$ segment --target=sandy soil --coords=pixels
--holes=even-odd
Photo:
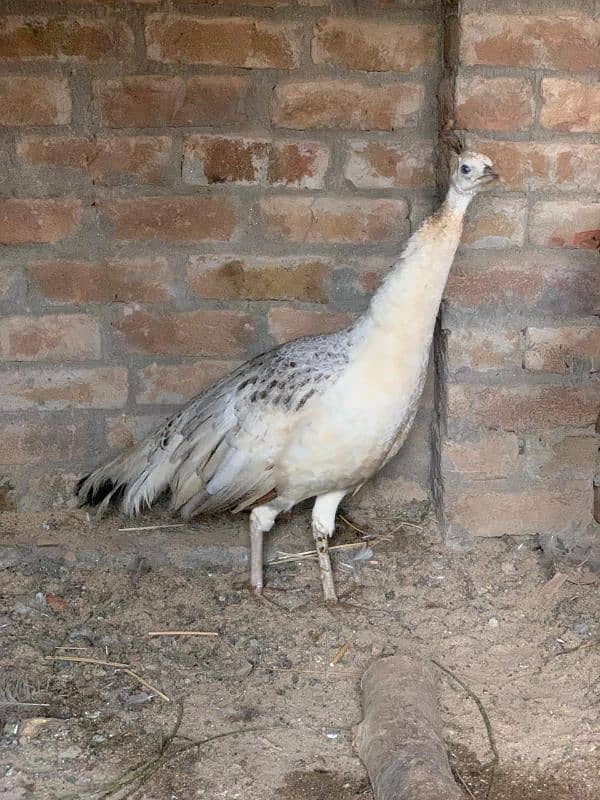
[[[246,589],[246,520],[229,518],[159,531],[118,532],[123,523],[118,517],[91,523],[79,515],[19,518],[4,513],[0,519],[0,790],[2,798],[135,798],[149,800],[235,799],[248,800],[372,800],[364,769],[352,750],[352,727],[361,719],[359,677],[373,658],[409,649],[444,664],[479,698],[489,718],[500,759],[489,794],[491,747],[481,715],[471,695],[440,670],[440,698],[449,752],[466,797],[496,800],[597,800],[600,795],[600,658],[599,581],[587,568],[548,563],[534,541],[483,540],[472,553],[448,552],[431,522],[378,535],[370,557],[356,559],[357,548],[339,550],[334,563],[341,604],[323,608],[316,563],[305,560],[269,567],[266,599],[257,602]],[[307,514],[298,513],[280,523],[269,544],[269,557],[311,548]],[[123,663],[170,699],[163,699],[120,667],[50,660],[63,655]],[[218,632],[219,637],[148,637],[149,630],[202,630]],[[362,535],[341,522],[335,543],[357,543]],[[329,662],[345,642],[350,650],[334,667]],[[134,523],[141,525],[168,519],[153,515]]]

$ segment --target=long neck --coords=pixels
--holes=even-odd
[[[386,351],[395,350],[395,344],[404,350],[408,348],[421,350],[429,348],[438,311],[449,272],[461,237],[463,221],[470,197],[451,188],[444,202],[438,211],[428,219],[410,239],[400,259],[372,299],[370,306],[362,321],[363,331],[371,341],[374,337]]]

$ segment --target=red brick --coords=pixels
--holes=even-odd
[[[349,69],[373,71],[408,71],[434,63],[436,55],[437,32],[435,26],[424,24],[409,24],[378,20],[368,20],[356,18],[328,18],[322,20],[316,25],[312,42],[312,58],[316,64],[329,64]]]
[[[558,15],[541,16],[520,14],[505,15],[485,14],[466,14],[461,19],[460,56],[462,63],[469,65],[507,66],[570,71],[594,70],[598,68],[598,44],[600,37],[600,24],[590,17]]]
[[[329,310],[325,311],[319,310],[303,310],[286,307],[273,307],[269,313],[268,319],[270,332],[279,343],[289,341],[300,337],[331,333],[341,330],[352,323],[354,316],[347,312]]]
[[[403,199],[383,199],[316,197],[267,196],[260,199],[260,210],[264,226],[269,235],[283,237],[296,242],[366,243],[389,240],[399,240],[408,233],[407,206]]]
[[[60,369],[43,369],[3,371],[0,386],[0,403],[6,412],[31,409],[44,410],[61,410],[69,408],[117,408],[126,404],[128,391],[128,378],[126,369],[119,367],[109,367],[89,369],[74,368]]]
[[[540,116],[540,122],[543,127],[557,131],[596,133],[600,131],[600,85],[598,81],[586,82],[573,79],[553,78],[547,78],[542,81],[542,93],[543,103]]]
[[[378,86],[352,81],[333,80],[329,81],[320,80],[311,82],[280,84],[275,88],[271,105],[271,119],[275,126],[295,129],[338,128],[350,130],[384,130],[391,131],[405,127],[414,127],[417,123],[424,101],[424,89],[421,84],[407,83],[394,83]]]
[[[504,248],[514,246],[522,246],[525,236],[527,208],[527,200],[523,197],[505,197],[480,196],[471,206],[466,217],[462,239],[462,244],[475,248]]]
[[[298,27],[287,23],[273,23],[257,18],[228,17],[216,18],[200,18],[196,16],[177,14],[156,14],[146,18],[146,37],[148,58],[156,61],[179,64],[202,64],[251,68],[291,69],[297,66],[300,43]]]
[[[82,211],[81,202],[77,200],[17,199],[0,200],[0,244],[55,243],[74,233],[80,222]]]
[[[131,447],[155,431],[166,418],[164,415],[137,415],[121,414],[106,419],[106,438],[108,447],[120,450]]]
[[[28,266],[28,272],[33,285],[46,298],[63,303],[155,302],[169,300],[174,290],[176,275],[173,266],[163,257],[139,257],[137,258],[114,258],[99,262],[67,261],[46,261],[34,262]]]
[[[468,148],[477,152],[481,152],[489,156],[501,177],[502,187],[512,190],[541,190],[545,189],[594,192],[600,181],[600,145],[588,144],[578,142],[505,142],[468,136]]]
[[[94,62],[107,57],[116,58],[126,57],[132,51],[133,35],[131,31],[124,23],[113,20],[97,20],[69,17],[36,17],[9,16],[0,19],[0,60],[14,60],[25,61],[39,59],[76,59]]]
[[[219,127],[244,122],[247,117],[247,100],[249,80],[246,76],[192,76],[188,78],[151,75],[147,76],[128,76],[112,80],[98,80],[94,82],[94,92],[101,122],[105,126],[114,128],[125,127],[203,126]]]
[[[6,317],[0,320],[0,360],[9,361],[52,361],[75,360],[99,357],[101,345],[100,332],[97,322],[91,317],[81,314],[57,315],[39,317],[23,316]]]
[[[0,77],[0,126],[44,126],[69,124],[71,118],[71,97],[68,84],[65,80],[34,76],[13,76]]]
[[[477,481],[510,477],[520,469],[519,443],[518,437],[514,434],[494,432],[473,440],[462,441],[448,440],[443,442],[443,471],[449,475],[453,473],[458,473],[462,479]]]
[[[534,204],[530,218],[530,239],[535,244],[551,247],[569,247],[594,250],[600,250],[600,203],[574,201],[541,201]]]
[[[53,462],[69,461],[87,456],[97,445],[93,420],[84,418],[77,419],[61,414],[44,414],[28,419],[20,415],[0,418],[0,463],[5,465],[46,464]]]
[[[431,142],[401,143],[370,140],[357,140],[351,142],[344,166],[344,177],[358,188],[417,188],[434,185],[433,170],[434,165],[433,146]]]
[[[533,110],[534,106],[532,87],[529,81],[521,78],[490,78],[478,76],[459,76],[456,86],[456,125],[459,129],[498,131],[519,131],[528,129],[533,121]]]
[[[474,384],[451,384],[448,388],[448,424],[454,431],[464,426],[471,428],[478,426],[515,432],[546,430],[561,427],[586,428],[594,425],[600,401],[600,385],[588,387],[526,386],[486,386]]]
[[[447,347],[448,369],[453,373],[462,369],[469,369],[481,371],[499,370],[511,368],[518,368],[522,367],[521,342],[521,333],[517,330],[497,328],[490,329],[478,327],[476,328],[454,328],[450,330],[447,340]]]
[[[565,252],[537,250],[513,252],[463,251],[458,254],[446,288],[445,299],[449,307],[468,310],[493,308],[512,313],[518,311],[528,313],[533,310],[558,316],[595,314],[600,307],[600,290],[596,254],[579,251],[576,258],[569,257]]]
[[[580,372],[579,362],[584,359],[597,361],[596,370],[600,362],[600,326],[571,326],[551,328],[542,328],[528,327],[526,331],[526,340],[525,367],[530,370],[557,373],[567,373]],[[588,371],[593,366],[589,364]]]
[[[233,200],[223,196],[204,197],[194,196],[161,196],[159,197],[135,198],[98,202],[98,208],[112,221],[114,238],[121,240],[139,241],[148,240],[160,240],[170,242],[191,242],[207,240],[226,241],[233,238],[239,222],[239,211]]]
[[[328,298],[326,283],[330,268],[329,263],[317,258],[284,257],[286,258],[248,257],[237,255],[193,256],[188,267],[188,283],[191,290],[200,297],[212,299],[263,300],[300,300],[312,302],[327,302]]]
[[[152,364],[139,370],[137,374],[137,380],[138,390],[136,394],[136,403],[141,404],[182,404],[199,394],[236,368],[240,362],[232,361],[210,360],[203,360],[177,364]]]
[[[197,310],[168,313],[163,315],[151,314],[145,311],[136,311],[114,323],[114,328],[118,333],[126,351],[155,354],[196,356],[200,355],[230,358],[241,355],[254,335],[254,321],[250,315],[221,310]]]
[[[447,504],[447,516],[451,527],[456,526],[468,531],[475,536],[495,536],[511,535],[530,536],[540,533],[563,532],[569,528],[591,521],[592,503],[591,481],[575,481],[542,487],[533,485],[518,491],[512,491],[501,482],[494,483],[492,487],[483,488],[480,482],[446,494]]]
[[[564,436],[561,431],[549,433],[545,435],[538,435],[526,438],[525,451],[526,468],[529,475],[535,479],[554,478],[563,475],[570,478],[579,477],[587,479],[597,471],[598,467],[599,449],[598,438],[592,430],[588,436],[578,435],[572,435]]]
[[[99,137],[93,140],[78,138],[73,139],[28,137],[17,143],[17,155],[26,165],[66,168],[82,171],[97,183],[110,184],[124,177],[132,177],[153,183],[160,183],[170,155],[172,144],[170,137],[156,137],[139,136],[135,137]]]
[[[198,185],[233,183],[245,185],[254,184],[268,184],[313,189],[321,188],[329,161],[329,149],[321,144],[305,141],[274,141],[229,137],[208,137],[199,135],[188,137],[185,143],[183,167],[183,178],[185,182]]]

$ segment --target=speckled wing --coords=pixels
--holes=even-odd
[[[169,441],[170,460],[175,469],[171,483],[172,505],[186,517],[201,513],[214,513],[229,509],[242,510],[276,489],[278,458],[311,398],[322,393],[340,374],[348,362],[349,332],[342,330],[339,334],[295,340],[260,356],[245,364],[194,400],[165,426],[164,432]]]

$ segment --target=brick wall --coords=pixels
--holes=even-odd
[[[62,505],[81,470],[138,439],[181,403],[249,356],[296,335],[338,329],[360,312],[408,235],[433,208],[444,169],[437,170],[437,93],[440,88],[439,123],[463,130],[468,144],[492,156],[505,181],[474,204],[448,288],[437,343],[436,380],[430,380],[415,429],[401,456],[354,501],[361,513],[377,511],[379,517],[427,508],[431,466],[440,511],[449,540],[462,545],[478,535],[593,532],[593,477],[598,468],[600,274],[598,261],[600,133],[598,17],[593,0],[463,0],[381,0],[325,3],[318,0],[63,2],[4,2],[0,33],[0,506],[30,509]]]
[[[474,205],[447,291],[443,316],[445,369],[441,467],[447,535],[454,541],[467,543],[471,537],[505,534],[555,534],[567,539],[595,534],[593,477],[598,468],[600,389],[600,266],[598,255],[600,240],[600,96],[597,85],[600,66],[600,23],[593,3],[479,2],[468,0],[462,4],[453,59],[454,100],[452,114],[470,146],[491,156],[504,179],[503,185]],[[596,499],[596,516],[600,522],[600,503]]]
[[[0,44],[0,506],[26,510],[61,506],[81,470],[138,439],[180,404],[246,358],[297,335],[338,329],[365,307],[369,295],[411,231],[435,205],[433,158],[439,57],[439,13],[435,2],[321,3],[317,0],[226,2],[100,1],[68,2],[16,0],[2,4]],[[363,509],[424,509],[429,494],[431,389],[406,452],[358,500]]]

